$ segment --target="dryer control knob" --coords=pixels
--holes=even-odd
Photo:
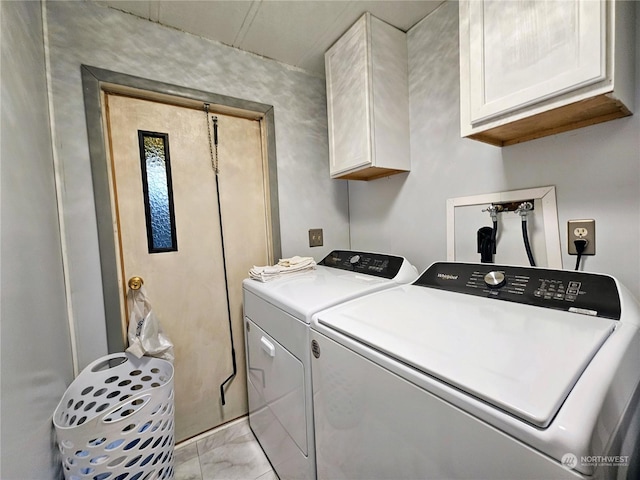
[[[491,271],[484,276],[484,280],[489,288],[500,288],[506,283],[506,279],[504,273],[499,271]]]
[[[356,265],[360,262],[361,258],[359,254],[358,256],[357,254],[353,256],[349,259],[349,261],[352,265]]]

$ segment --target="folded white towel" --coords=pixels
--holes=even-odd
[[[255,266],[249,271],[249,275],[252,279],[264,282],[270,281],[283,275],[298,273],[310,270],[315,269],[316,263],[312,257],[305,257],[295,256],[290,258],[282,259],[275,266]]]
[[[250,277],[254,279],[259,280],[264,282],[278,277],[280,273],[280,269],[277,265],[275,266],[254,266],[249,272]]]
[[[292,267],[300,265],[306,265],[315,260],[311,257],[306,257],[294,256],[294,257],[282,259],[281,258],[277,265],[288,267]]]

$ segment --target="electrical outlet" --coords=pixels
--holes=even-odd
[[[576,246],[575,248],[574,240],[581,239],[586,239],[588,243],[582,255],[595,255],[595,220],[591,219],[585,219],[583,220],[568,220],[568,253],[571,255],[577,255]]]
[[[321,229],[309,229],[308,233],[309,235],[309,246],[312,247],[323,246],[323,230]]]

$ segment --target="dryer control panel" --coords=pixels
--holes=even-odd
[[[619,294],[615,280],[611,277],[604,275],[573,271],[486,264],[472,264],[452,262],[437,262],[429,267],[414,284],[420,286],[532,305],[619,320],[621,315],[621,308]]]
[[[334,250],[317,264],[329,267],[390,279],[395,279],[405,261],[403,257],[381,254],[365,252],[338,250]]]

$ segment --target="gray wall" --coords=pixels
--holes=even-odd
[[[4,480],[41,480],[55,478],[59,467],[52,431],[52,413],[73,376],[67,317],[50,135],[40,2],[4,2],[0,4],[1,20],[1,121],[2,142],[0,151],[1,165],[1,322],[0,332],[1,342],[1,458],[0,477]]]
[[[56,127],[55,145],[63,166],[63,208],[68,246],[73,309],[78,336],[79,362],[81,367],[106,352],[106,346],[96,223],[80,72],[80,65],[85,64],[154,80],[274,105],[278,171],[282,256],[311,255],[320,260],[331,248],[349,247],[347,182],[337,182],[329,180],[325,89],[324,80],[289,66],[172,29],[111,9],[84,2],[47,2],[52,71],[53,115]],[[307,229],[324,227],[325,247],[308,249]]]
[[[448,2],[411,29],[408,35],[409,51],[412,172],[366,183],[350,182],[349,192],[352,248],[378,250],[393,250],[405,255],[422,270],[434,261],[446,259],[446,198],[551,185],[556,186],[559,223],[564,268],[572,269],[576,259],[567,255],[566,222],[570,219],[595,218],[597,255],[585,258],[583,269],[611,274],[619,278],[636,296],[640,296],[640,110],[634,116],[501,149],[459,137],[459,113],[458,16],[457,2]],[[640,75],[636,75],[636,91],[640,92]]]

